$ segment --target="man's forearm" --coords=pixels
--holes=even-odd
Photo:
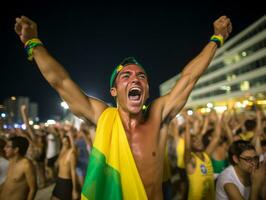
[[[28,200],[33,200],[35,196],[36,192],[36,189],[35,188],[31,188],[28,194],[27,199]]]
[[[249,200],[257,200],[259,196],[259,186],[255,185],[252,185],[251,187]]]
[[[37,64],[42,74],[45,78],[51,85],[52,87],[56,88],[62,81],[68,78],[70,78],[67,72],[66,71],[59,62],[54,59],[43,46],[38,46],[33,49],[33,54],[35,61]]]

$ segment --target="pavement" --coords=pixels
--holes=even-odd
[[[56,185],[54,184],[52,184],[44,188],[38,190],[37,192],[34,200],[50,200],[54,186]]]

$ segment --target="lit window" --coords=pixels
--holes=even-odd
[[[245,91],[250,89],[250,85],[249,81],[243,81],[240,85],[240,87],[241,91]]]
[[[243,57],[247,56],[247,54],[244,50],[241,54]]]

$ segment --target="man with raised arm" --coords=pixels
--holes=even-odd
[[[86,96],[77,85],[73,81],[63,67],[51,56],[38,38],[37,27],[36,23],[24,16],[16,19],[15,30],[24,45],[30,59],[34,59],[44,77],[50,84],[68,104],[71,110],[75,115],[85,118],[97,126],[97,129],[86,177],[82,192],[82,199],[145,199],[162,200],[162,193],[163,163],[167,134],[160,134],[160,130],[183,108],[191,91],[199,78],[203,73],[213,58],[218,46],[222,45],[223,41],[227,39],[232,29],[230,19],[225,16],[221,17],[214,22],[214,34],[198,56],[189,62],[185,67],[179,80],[173,88],[167,95],[160,97],[154,101],[147,110],[143,110],[143,106],[149,95],[149,88],[147,75],[141,65],[133,58],[128,58],[115,68],[110,81],[110,93],[116,100],[117,108],[108,107],[106,103],[94,98]]]

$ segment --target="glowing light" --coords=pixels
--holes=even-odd
[[[248,106],[246,105],[252,106],[253,104],[254,103],[248,100],[244,100],[243,103],[244,107]]]
[[[193,115],[193,111],[191,110],[187,110],[187,114],[189,115]]]
[[[258,99],[257,104],[262,105],[266,104],[266,100],[259,100]]]
[[[30,125],[33,125],[34,123],[31,119],[29,122]]]
[[[22,124],[21,127],[23,130],[26,130],[26,125],[24,124]]]
[[[14,126],[14,128],[20,128],[20,125],[15,123]]]
[[[255,97],[254,96],[250,96],[248,99],[251,101],[254,101],[255,99]]]
[[[240,85],[240,89],[241,91],[245,91],[250,89],[250,85],[249,81],[243,81]]]
[[[1,117],[4,118],[6,117],[6,114],[5,113],[1,113]]]
[[[12,95],[11,100],[16,100],[16,98],[17,97],[13,96]]]
[[[207,103],[207,107],[209,108],[213,108],[213,104],[211,103]]]
[[[61,101],[61,105],[60,103],[61,107],[62,107],[67,110],[68,108],[69,110],[69,108],[68,104],[64,101],[62,103]]]
[[[201,108],[200,111],[202,113],[208,113],[212,110],[209,108]]]
[[[244,50],[241,54],[243,57],[247,56],[247,54]]]
[[[40,129],[40,126],[38,125],[33,125],[33,128],[36,129]]]
[[[56,124],[56,121],[52,119],[48,119],[46,123],[48,124],[46,125],[52,125]]]
[[[227,111],[227,106],[215,106],[214,109],[219,113],[223,113],[226,109]]]
[[[236,102],[234,106],[236,108],[244,108],[246,106],[240,102]]]

